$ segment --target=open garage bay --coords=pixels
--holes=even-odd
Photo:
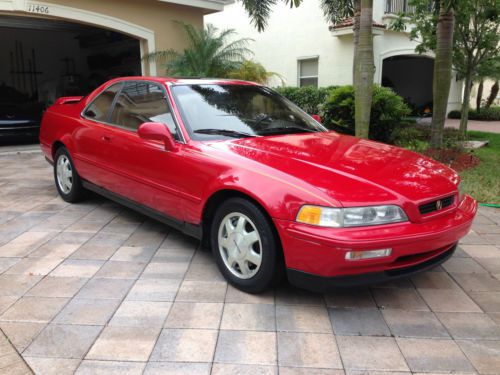
[[[142,74],[139,41],[131,37],[109,30],[63,21],[30,17],[4,16],[0,15],[0,33],[2,37],[0,41],[0,143],[25,142],[36,140],[36,134],[30,133],[28,138],[23,133],[18,137],[5,137],[7,122],[18,122],[20,128],[23,122],[39,123],[42,111],[54,102],[60,96],[85,95],[109,79],[125,75],[129,76]]]

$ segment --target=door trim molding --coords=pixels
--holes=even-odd
[[[132,209],[142,214],[154,219],[197,239],[201,240],[203,236],[203,231],[202,226],[181,221],[158,211],[110,191],[85,180],[83,180],[82,183],[83,187],[100,195]]]

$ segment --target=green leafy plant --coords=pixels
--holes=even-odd
[[[244,60],[237,68],[228,74],[229,78],[233,78],[255,82],[263,84],[268,84],[271,79],[275,78],[279,80],[283,83],[283,77],[277,73],[267,71],[263,65],[257,62],[250,60]]]
[[[319,114],[319,108],[325,101],[335,87],[333,86],[318,88],[311,86],[305,86],[301,87],[279,87],[274,89],[276,91],[297,105],[309,114]]]
[[[202,29],[198,29],[192,25],[179,22],[176,22],[184,31],[188,39],[188,47],[181,52],[176,51],[172,49],[162,51],[158,51],[145,55],[144,59],[148,61],[156,61],[163,65],[168,75],[188,77],[215,77],[224,78],[228,77],[231,73],[240,68],[247,57],[252,55],[252,51],[246,47],[252,39],[247,38],[235,39],[236,32],[232,29],[220,30],[214,26],[209,24]]]
[[[500,121],[500,107],[496,106],[495,107],[483,108],[478,112],[477,110],[468,110],[468,120],[491,121]],[[449,112],[448,118],[453,119],[461,119],[461,110],[454,110]]]
[[[454,67],[460,77],[464,79],[464,91],[461,111],[462,115],[460,126],[460,139],[466,139],[469,106],[472,83],[480,74],[482,66],[489,65],[496,65],[495,71],[498,69],[498,60],[500,57],[500,2],[497,0],[458,0],[459,4],[457,8],[456,17],[457,21],[455,26],[456,30],[456,35],[454,43],[453,60]]]
[[[371,120],[369,138],[384,142],[390,142],[392,132],[396,126],[409,122],[406,118],[411,112],[410,108],[405,103],[402,98],[389,88],[374,85],[371,112]],[[335,130],[350,134],[354,134],[355,121],[354,118],[354,91],[353,86],[347,85],[333,90],[321,108],[321,115],[324,125]]]
[[[391,135],[391,143],[397,146],[409,149],[416,152],[424,152],[429,146],[428,139],[428,135],[423,129],[412,124],[410,125],[407,124],[396,127],[393,131]]]

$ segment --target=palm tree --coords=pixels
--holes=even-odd
[[[443,133],[447,106],[450,89],[452,74],[453,50],[454,22],[455,24],[454,7],[454,0],[449,1],[439,1],[439,12],[436,31],[436,43],[433,78],[433,114],[431,126],[431,148],[442,148]]]
[[[359,21],[359,29],[355,46],[354,77],[355,101],[355,124],[356,136],[366,138],[368,138],[370,121],[372,98],[373,85],[375,68],[374,65],[373,40],[372,28],[373,18],[373,0],[357,0],[360,4]]]
[[[153,61],[161,63],[165,68],[168,75],[188,77],[219,77],[223,78],[228,77],[231,72],[239,68],[241,64],[247,57],[252,55],[252,51],[247,48],[248,43],[253,40],[248,38],[234,39],[236,32],[232,29],[220,30],[214,26],[209,24],[203,29],[198,29],[191,25],[178,22],[185,32],[189,42],[189,46],[181,52],[176,51],[172,49],[161,51],[156,51],[142,57],[148,61]]]
[[[411,38],[420,42],[416,49],[417,52],[422,53],[428,51],[434,51],[435,56],[434,60],[433,79],[433,115],[431,125],[431,147],[436,148],[441,148],[443,141],[443,134],[452,75],[453,52],[454,40],[455,12],[459,0],[412,0],[409,4],[415,7],[415,11],[411,18],[412,27]],[[395,29],[400,30],[401,24]]]
[[[282,76],[275,72],[267,71],[263,65],[257,62],[250,60],[245,60],[240,64],[238,68],[232,71],[228,75],[228,77],[238,79],[255,82],[262,84],[268,84],[271,79],[275,78],[282,82],[280,83],[284,85],[284,80]]]
[[[485,105],[485,108],[489,108],[493,103],[497,96],[499,91],[499,80],[497,79],[491,88],[490,93],[490,95],[489,95]]]
[[[321,0],[321,7],[327,20],[336,23],[346,18],[354,16],[353,84],[355,89],[355,120],[356,136],[368,138],[371,108],[374,68],[372,22],[373,6],[373,0]],[[247,13],[259,31],[263,31],[267,25],[272,6],[276,4],[277,0],[241,0]],[[291,7],[298,7],[303,0],[281,0]]]

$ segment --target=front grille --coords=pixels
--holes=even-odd
[[[433,201],[419,206],[419,210],[421,215],[429,214],[429,213],[442,210],[450,206],[454,203],[454,196],[452,195],[442,199]]]

